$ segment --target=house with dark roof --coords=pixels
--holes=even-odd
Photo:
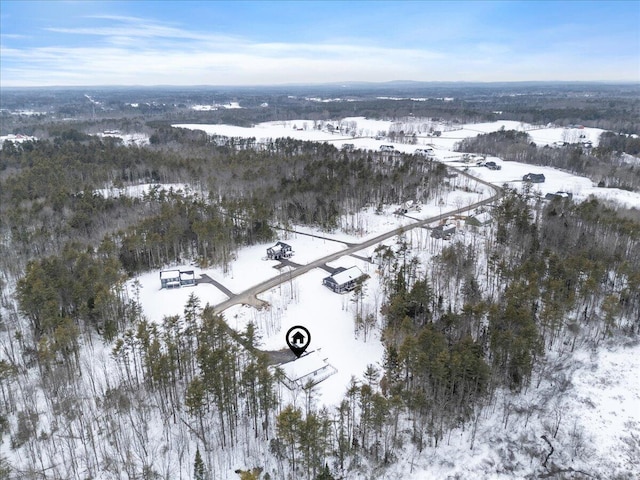
[[[571,199],[573,198],[573,194],[571,192],[557,191],[559,192],[552,193],[548,193],[545,195],[545,199],[550,200],[554,200]]]
[[[356,265],[347,269],[343,267],[339,267],[332,275],[323,279],[323,285],[337,293],[344,293],[352,290],[366,279],[367,275],[362,272]]]
[[[489,212],[485,211],[485,212],[478,213],[472,216],[469,216],[466,220],[466,224],[474,227],[478,227],[487,225],[492,222],[492,218]]]
[[[544,174],[541,174],[529,173],[523,176],[523,180],[524,182],[537,183],[543,183],[545,182],[545,178]]]
[[[434,227],[431,232],[431,238],[433,238],[449,240],[456,230],[456,226],[452,223],[448,223]]]
[[[289,258],[293,256],[293,251],[291,246],[283,242],[278,241],[274,246],[267,249],[267,258],[271,260],[279,260],[283,258]]]

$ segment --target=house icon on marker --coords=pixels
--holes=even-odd
[[[305,341],[306,340],[304,335],[301,332],[297,331],[292,337],[292,343],[295,344],[300,345],[304,345]]]

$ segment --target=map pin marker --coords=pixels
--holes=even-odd
[[[287,344],[294,354],[299,358],[305,351],[308,347],[310,343],[311,337],[308,329],[302,326],[292,326],[287,332],[286,336],[286,340]]]

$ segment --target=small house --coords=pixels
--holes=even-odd
[[[194,270],[183,271],[177,270],[165,270],[160,272],[161,289],[164,288],[178,288],[184,286],[196,286],[197,282],[196,281]]]
[[[328,362],[328,358],[325,358],[319,349],[308,353],[292,361],[278,365],[277,368],[283,373],[277,377],[285,386],[291,390],[307,389],[311,385],[316,385],[338,372],[338,370]]]
[[[559,191],[558,192],[552,193],[548,193],[545,195],[545,199],[550,200],[554,200],[571,199],[573,198],[573,194],[569,192]]]
[[[449,223],[448,224],[440,225],[432,229],[431,236],[432,238],[445,239],[449,239],[455,233],[456,229],[455,224]]]
[[[419,148],[415,150],[415,154],[424,156],[429,157],[434,156],[435,153],[433,148],[431,147],[427,147],[423,148]]]
[[[180,287],[180,270],[166,270],[160,272],[161,288],[173,288]]]
[[[346,269],[342,267],[338,268],[333,275],[324,278],[323,283],[326,287],[337,293],[344,293],[353,290],[358,284],[364,282],[366,275],[356,266]]]
[[[537,183],[543,183],[545,182],[545,178],[544,174],[541,174],[529,173],[523,176],[523,180],[524,182]]]
[[[490,213],[485,211],[469,217],[467,219],[465,224],[476,227],[484,226],[489,224],[493,221]]]
[[[267,258],[271,260],[279,260],[283,258],[289,258],[293,256],[293,251],[291,246],[283,242],[278,241],[274,246],[267,249]]]

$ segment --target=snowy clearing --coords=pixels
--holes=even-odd
[[[564,142],[572,143],[589,141],[597,147],[602,129],[579,126],[567,127],[539,126],[513,121],[500,121],[485,123],[458,125],[447,125],[433,122],[427,119],[409,118],[398,121],[373,120],[362,117],[349,117],[339,120],[322,122],[303,119],[261,123],[249,128],[226,125],[177,124],[173,127],[202,130],[211,135],[248,138],[255,138],[259,141],[287,137],[302,140],[328,142],[341,149],[344,144],[351,144],[358,149],[380,150],[381,145],[392,145],[397,152],[412,153],[427,145],[434,148],[434,158],[464,169],[464,164],[454,162],[461,159],[461,154],[455,151],[456,143],[463,139],[504,129],[510,129],[527,132],[537,145],[552,145]],[[483,167],[472,167],[471,174],[499,186],[508,183],[513,187],[519,187],[526,173],[545,173],[546,183],[533,185],[532,191],[537,191],[542,195],[559,191],[571,192],[577,200],[583,200],[592,195],[600,199],[616,203],[626,208],[637,208],[640,204],[640,193],[618,189],[597,187],[589,178],[571,174],[551,167],[544,167],[513,162],[504,162],[497,158],[488,158],[502,166],[502,170],[489,170]],[[392,142],[387,139],[376,139],[377,135],[400,131],[416,133],[415,143]],[[427,135],[428,131],[441,129],[440,136]],[[327,132],[328,124],[334,128]]]

